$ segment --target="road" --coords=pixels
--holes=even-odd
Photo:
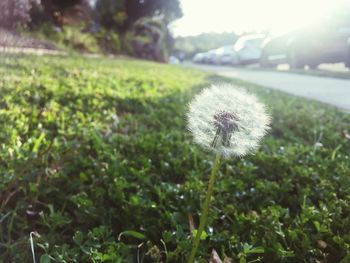
[[[186,66],[194,67],[200,69],[213,72],[221,76],[236,78],[270,88],[279,90],[299,96],[333,105],[350,113],[350,80],[306,75],[291,73],[278,72],[254,69],[235,68],[224,66],[190,64],[186,64]]]

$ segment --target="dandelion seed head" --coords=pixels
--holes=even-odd
[[[206,149],[220,154],[225,157],[236,156],[243,156],[254,151],[258,148],[260,139],[265,135],[269,127],[270,118],[266,113],[265,106],[257,100],[255,96],[240,88],[227,84],[222,85],[214,85],[209,88],[205,89],[194,98],[190,105],[188,113],[188,129],[192,132],[195,142]]]

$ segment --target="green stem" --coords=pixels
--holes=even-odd
[[[200,222],[199,227],[192,245],[192,248],[190,256],[187,262],[188,263],[193,263],[200,240],[203,231],[205,226],[208,214],[210,202],[213,191],[213,190],[216,174],[219,168],[221,154],[217,154],[215,158],[214,164],[212,168],[209,180],[207,193],[206,196],[204,205],[200,219]]]

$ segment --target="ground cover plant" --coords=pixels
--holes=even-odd
[[[273,120],[269,135],[263,140],[261,148],[254,156],[223,161],[217,179],[206,231],[197,254],[198,262],[207,262],[213,247],[222,258],[229,257],[238,262],[348,262],[350,250],[350,190],[349,130],[350,116],[331,107],[242,82],[226,79],[191,69],[130,60],[91,59],[80,57],[53,57],[5,56],[0,60],[0,199],[0,259],[5,262],[33,262],[28,237],[32,233],[37,259],[46,262],[184,262],[191,246],[190,229],[197,225],[200,206],[206,191],[206,183],[212,164],[212,155],[205,153],[192,143],[191,135],[186,130],[185,116],[188,103],[197,92],[211,83],[231,81],[255,93],[268,107]]]

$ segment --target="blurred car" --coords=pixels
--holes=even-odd
[[[215,49],[209,51],[204,53],[198,53],[193,57],[192,61],[195,63],[203,63],[219,65],[243,65],[260,62],[259,61],[261,54],[261,45],[265,37],[264,35],[256,34],[240,37],[234,45],[228,45]]]
[[[232,45],[228,45],[219,48],[215,50],[215,64],[228,65],[236,65],[239,63],[239,59],[237,54],[234,49],[234,46]]]
[[[346,67],[350,69],[350,36],[347,42],[347,54],[345,64]]]
[[[204,61],[205,53],[197,53],[197,55],[196,53],[192,59],[192,62],[197,63],[203,63]]]
[[[169,64],[179,64],[180,62],[180,60],[175,56],[169,56],[168,61]]]
[[[299,30],[283,35],[266,39],[263,44],[262,55],[260,61],[260,65],[263,67],[271,67],[279,64],[288,63],[291,68],[302,68],[306,65],[313,69],[318,67],[319,64],[324,63],[337,63],[341,62],[346,63],[349,44],[347,42],[350,35],[350,20],[347,16],[343,19],[339,16],[334,16],[325,21],[317,27],[311,27]]]
[[[209,50],[208,52],[204,53],[204,57],[203,62],[209,64],[218,64],[218,59],[219,59],[217,51],[217,49],[213,49],[215,50]]]
[[[238,58],[237,64],[243,65],[260,62],[259,61],[261,56],[262,51],[261,46],[265,38],[265,35],[259,34],[250,34],[252,35],[247,35],[240,37],[237,41],[234,46],[234,50],[237,54]]]

